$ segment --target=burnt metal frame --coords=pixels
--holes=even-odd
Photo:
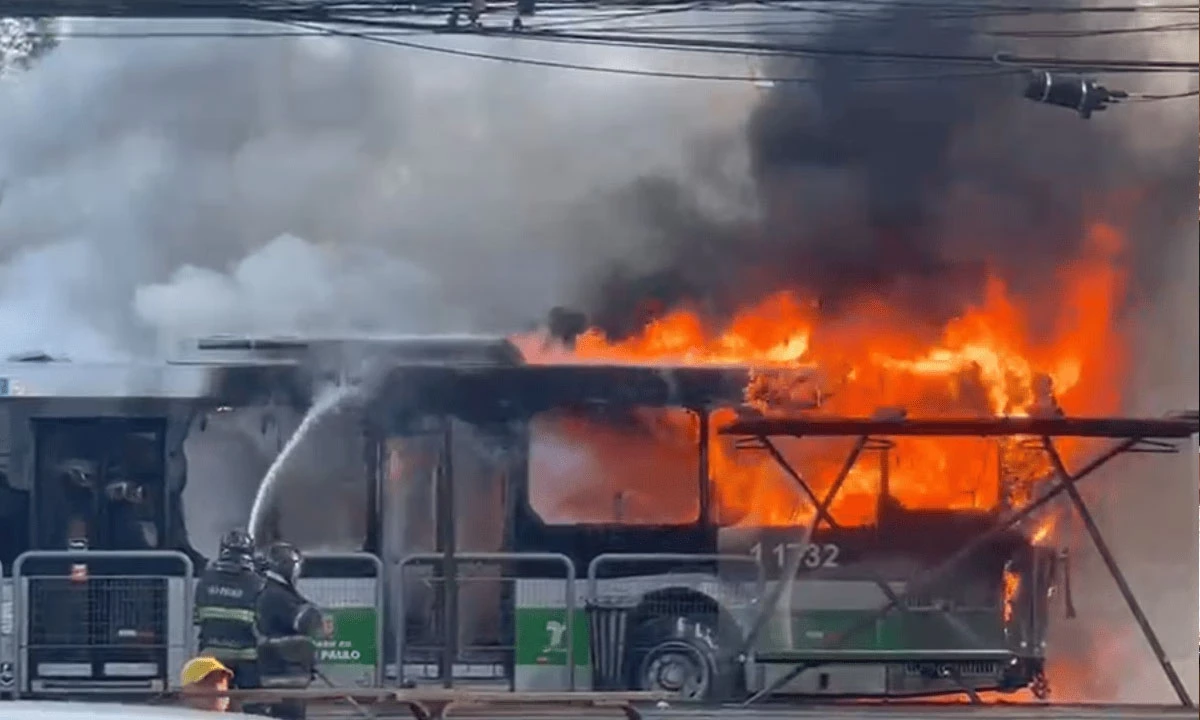
[[[889,593],[889,601],[870,616],[854,624],[820,649],[827,651],[843,648],[848,639],[897,608],[903,609],[904,599],[942,578],[991,539],[1029,517],[1065,493],[1079,515],[1091,539],[1183,707],[1191,709],[1196,707],[1117,563],[1076,484],[1115,457],[1128,452],[1165,452],[1164,439],[1184,439],[1200,433],[1200,420],[1194,412],[1183,417],[1161,420],[1146,420],[1107,418],[1020,418],[928,420],[881,420],[866,418],[807,418],[774,420],[766,419],[736,423],[722,430],[723,434],[754,437],[771,451],[770,436],[811,437],[857,436],[856,444],[806,532],[805,545],[853,464],[874,435],[944,437],[1038,435],[1054,469],[1051,484],[1039,498],[997,520],[992,526],[937,565],[912,576],[902,593]],[[1053,442],[1053,437],[1088,437],[1116,439],[1116,443],[1072,475]],[[807,670],[823,663],[803,662],[746,700],[747,706],[776,691]],[[749,645],[755,640],[765,618],[776,611],[786,581],[782,579],[765,602],[749,638]],[[792,477],[798,476],[776,448],[771,457]],[[798,568],[789,562],[792,577]]]
[[[755,438],[753,445],[743,443],[735,446],[739,449],[761,449],[766,451],[771,457],[798,486],[814,505],[815,515],[806,528],[799,544],[781,573],[780,580],[769,595],[737,652],[737,657],[751,653],[769,617],[777,608],[779,601],[791,588],[806,548],[811,542],[812,537],[822,521],[835,530],[842,526],[832,517],[830,509],[842,486],[864,451],[888,451],[895,443],[860,435],[823,499],[819,499],[811,487],[787,460],[770,437],[760,436]],[[985,650],[985,642],[952,615],[947,607],[939,606],[934,609],[951,631],[961,636],[971,645],[980,650]],[[882,575],[871,571],[869,578],[901,613],[912,612]],[[973,704],[982,702],[974,688],[966,683],[957,671],[951,670],[951,678],[966,693]],[[811,660],[801,664],[805,670],[817,668],[824,663]],[[762,690],[751,697],[746,704],[752,704],[762,695]]]

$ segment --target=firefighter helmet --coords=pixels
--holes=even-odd
[[[252,539],[244,530],[234,529],[225,534],[220,540],[219,559],[223,561],[253,566],[254,544]]]
[[[268,570],[276,574],[290,584],[295,585],[300,577],[303,561],[303,557],[298,548],[288,542],[276,542],[267,548],[265,559]]]

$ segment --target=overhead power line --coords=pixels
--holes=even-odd
[[[342,23],[374,28],[405,29],[427,29],[435,33],[517,38],[571,42],[613,43],[628,47],[761,55],[834,58],[899,63],[950,65],[1001,66],[1026,70],[1032,67],[1111,72],[1171,72],[1200,73],[1200,62],[1119,58],[1069,58],[1019,55],[1003,52],[991,55],[923,52],[879,49],[835,47],[826,44],[780,43],[713,38],[662,36],[653,34],[547,29],[514,30],[507,28],[491,28],[477,25],[463,26],[448,25],[440,29],[436,25],[398,21],[361,20]],[[352,36],[370,34],[340,29],[336,33]]]
[[[979,34],[995,37],[1034,38],[1063,39],[1077,39],[1120,35],[1143,34],[1162,34],[1182,32],[1194,33],[1200,29],[1200,23],[1192,22],[1181,22],[1142,27],[1134,27],[1082,30],[982,30]]]
[[[374,43],[419,50],[451,56],[567,70],[653,78],[695,80],[722,82],[797,84],[811,83],[815,80],[810,77],[771,77],[752,75],[729,75],[597,66],[561,61],[497,54],[453,48],[399,39],[392,36],[385,36],[336,28],[314,28],[307,29],[322,29],[329,35],[352,38]],[[999,75],[1012,74],[1013,70],[994,68],[986,71],[928,73],[863,78],[861,82],[895,83],[992,77]]]
[[[759,21],[747,20],[734,23],[688,23],[674,24],[622,25],[614,29],[627,33],[671,34],[717,36],[727,35],[764,37],[775,36],[796,38],[807,37],[826,37],[829,29],[822,27],[798,27],[794,21],[776,19]],[[963,33],[985,37],[1033,39],[1078,39],[1119,35],[1160,35],[1200,31],[1200,23],[1182,22],[1155,26],[1118,28],[1091,30],[993,30],[964,27]],[[559,28],[567,22],[537,23],[536,29]],[[604,18],[594,19],[578,19],[570,25],[609,22]],[[604,31],[610,29],[589,27],[583,29]]]
[[[1132,101],[1139,101],[1146,102],[1183,99],[1200,96],[1200,89],[1182,92],[1165,94],[1129,93],[1128,98]]]
[[[911,73],[860,78],[865,82],[913,81],[1001,75],[1040,69],[1104,72],[1200,72],[1200,63],[1180,61],[1112,58],[1055,58],[998,53],[994,55],[945,54],[837,47],[817,44],[779,43],[713,38],[691,38],[638,33],[590,32],[554,29],[519,30],[396,20],[385,21],[360,19],[349,22],[355,27],[371,27],[369,32],[339,27],[290,22],[291,30],[107,32],[70,31],[64,37],[121,39],[207,37],[244,38],[284,37],[305,35],[332,35],[462,57],[598,72],[692,79],[725,80],[768,80],[741,76],[721,76],[703,73],[676,72],[594,67],[559,61],[517,57],[417,43],[396,38],[422,34],[502,38],[573,44],[589,44],[641,49],[760,56],[793,56],[911,64],[976,67],[974,72]],[[801,78],[776,78],[777,82],[801,82]]]
[[[244,0],[5,0],[3,12],[8,17],[34,17],[129,18],[156,19],[205,18],[252,19],[283,22],[288,21],[329,22],[334,16],[389,17],[436,8],[448,10],[456,4],[445,0],[418,0],[401,5],[391,0],[359,0],[355,2],[317,2]],[[888,0],[841,0],[833,7],[825,0],[793,0],[787,3],[776,3],[777,8],[811,9],[818,7],[838,11],[859,8],[905,8],[923,12],[967,13],[998,12],[1009,14],[1108,14],[1196,12],[1196,6],[1183,3],[1106,5],[1092,5],[980,3],[965,7],[959,4],[938,1]],[[625,2],[605,3],[582,0],[557,0],[552,6],[573,8],[644,10],[658,6],[680,5],[678,0],[667,2]],[[738,3],[715,1],[707,3],[710,7],[734,6]]]
[[[69,31],[57,35],[63,38],[120,39],[214,38],[260,38],[335,35],[373,41],[399,36],[428,35],[474,36],[585,44],[607,45],[641,49],[653,49],[756,56],[794,56],[839,57],[862,60],[912,63],[993,66],[998,65],[1016,70],[1039,67],[1127,72],[1151,71],[1200,73],[1200,64],[1182,61],[1102,58],[1053,58],[1000,53],[990,56],[905,52],[812,45],[679,37],[637,33],[585,32],[535,29],[523,31],[466,27],[454,28],[438,23],[389,22],[366,33],[327,26],[303,26],[299,23],[288,23],[298,28],[291,30],[204,31]],[[453,50],[431,46],[430,50]]]

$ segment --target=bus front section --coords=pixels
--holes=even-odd
[[[1045,640],[1058,554],[1023,528],[995,534],[939,581],[919,588],[912,582],[990,531],[1001,509],[982,488],[984,501],[952,503],[914,502],[899,485],[903,457],[881,451],[878,466],[866,461],[817,523],[817,508],[835,473],[821,458],[797,457],[796,467],[781,472],[764,447],[720,435],[720,427],[738,415],[733,399],[681,404],[634,402],[626,391],[624,401],[546,408],[531,416],[528,479],[514,508],[515,550],[567,555],[579,574],[573,603],[564,601],[561,580],[538,576],[519,579],[515,603],[518,689],[560,689],[567,684],[562,647],[551,642],[569,606],[575,609],[575,681],[595,689],[654,689],[692,700],[732,700],[770,687],[772,694],[835,697],[911,697],[1024,689],[1045,695]],[[928,484],[954,484],[954,478],[927,477]],[[786,442],[771,446],[788,463]],[[899,607],[879,612],[903,594]]]
[[[769,586],[780,586],[775,607],[759,607],[763,617],[750,649],[755,663],[750,684],[781,694],[838,697],[924,696],[989,691],[1010,692],[1030,687],[1043,692],[1047,604],[1053,582],[1055,550],[1036,546],[1020,531],[1003,533],[966,558],[942,579],[919,586],[915,582],[993,526],[992,513],[910,510],[891,505],[868,527],[818,527],[805,543],[803,529],[782,527],[739,527],[722,530],[722,552],[744,552],[762,559]],[[810,667],[783,682],[803,664]],[[881,614],[896,599],[899,605]]]

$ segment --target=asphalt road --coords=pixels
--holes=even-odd
[[[960,718],[975,720],[1134,720],[1195,720],[1198,711],[1178,708],[1131,706],[1001,705],[974,706],[937,704],[888,706],[864,704],[856,705],[745,708],[642,708],[642,715],[647,720],[953,720]],[[513,720],[518,717],[533,720],[611,720],[625,717],[621,710],[588,708],[544,709],[526,707],[507,707],[502,710],[479,708],[453,710],[447,717],[475,720]],[[341,720],[345,718],[364,717],[348,709],[334,713],[318,713],[314,707],[309,713],[310,720]],[[407,718],[412,715],[402,713],[374,716],[382,719]]]

